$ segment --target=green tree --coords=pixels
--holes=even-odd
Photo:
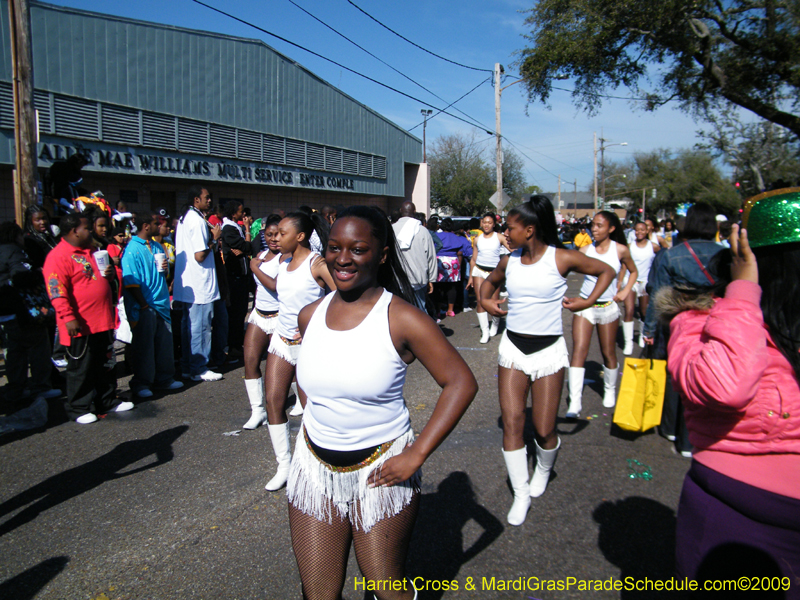
[[[520,70],[530,101],[548,102],[554,79],[572,78],[575,84],[573,101],[593,113],[601,104],[601,93],[625,86],[644,101],[645,108],[652,109],[672,99],[678,100],[685,109],[702,115],[728,102],[742,107],[800,136],[800,68],[800,11],[796,0],[539,0],[525,21],[532,31],[526,37],[531,45],[521,51]]]
[[[620,168],[630,173],[626,179],[629,192],[626,194],[638,207],[641,203],[642,189],[645,189],[647,213],[663,210],[673,214],[677,206],[684,203],[704,202],[714,207],[718,212],[733,215],[740,207],[741,201],[733,185],[714,163],[714,158],[710,153],[700,150],[680,150],[675,152],[665,149],[636,154]],[[657,191],[657,198],[651,199],[651,191],[654,187]],[[609,197],[610,202],[615,200]]]
[[[511,206],[518,204],[526,192],[527,186],[524,171],[525,167],[523,159],[515,152],[509,148],[504,148],[502,165],[503,173],[503,189],[508,194],[511,199]],[[493,172],[493,180],[496,192],[496,166]],[[493,154],[493,160],[492,164],[497,164]]]
[[[739,193],[746,198],[769,189],[780,181],[796,183],[800,172],[800,143],[790,132],[769,122],[761,120],[757,122],[747,123],[742,122],[735,110],[729,109],[720,112],[711,119],[711,129],[700,131],[705,141],[697,147],[707,149],[725,160],[734,170],[734,178],[740,184]]]

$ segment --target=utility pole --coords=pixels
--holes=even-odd
[[[558,204],[558,209],[560,210],[562,205],[561,202],[561,176],[559,173],[558,178],[558,201],[557,206]]]
[[[577,179],[575,179],[574,182],[574,207],[576,215],[577,215]]]
[[[502,159],[501,130],[501,76],[504,70],[500,63],[495,63],[494,71],[495,89],[496,134],[496,175],[497,185],[496,189],[497,195],[497,213],[501,215],[502,209],[502,200],[503,182]]]
[[[422,109],[420,111],[424,118],[423,127],[423,163],[427,163],[426,152],[426,129],[427,119],[434,111],[430,109]]]
[[[604,139],[603,128],[601,127],[600,149],[601,153],[601,159],[600,163],[601,167],[601,190],[603,201],[605,207],[605,199],[606,195],[605,182],[605,173],[604,150],[604,144],[606,140]]]
[[[33,76],[29,5],[28,0],[8,0],[11,42],[15,135],[16,169],[14,180],[15,204],[15,213],[18,224],[23,227],[24,209],[35,202],[37,197],[37,184],[36,123],[33,99]]]
[[[597,138],[596,133],[594,133],[593,152],[594,157],[593,161],[594,183],[593,192],[594,212],[597,213],[598,209],[598,192],[597,169]]]

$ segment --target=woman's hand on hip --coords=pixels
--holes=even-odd
[[[413,446],[409,445],[401,454],[390,458],[373,470],[368,479],[369,487],[390,486],[399,484],[408,480],[417,472],[424,462],[424,457],[420,456],[413,451]]]

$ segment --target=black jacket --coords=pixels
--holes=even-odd
[[[223,224],[220,237],[222,252],[222,257],[224,262],[227,275],[231,277],[241,277],[246,276],[249,272],[248,266],[250,258],[253,254],[254,250],[254,246],[252,242],[246,241],[237,228],[228,224]],[[243,255],[237,256],[230,251],[233,249],[239,250]]]

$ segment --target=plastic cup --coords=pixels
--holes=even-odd
[[[94,254],[95,259],[99,270],[102,272],[109,266],[110,262],[109,253],[104,250],[97,250]]]
[[[154,253],[154,258],[156,266],[158,272],[162,272],[165,270],[163,267],[166,257],[165,253]]]

